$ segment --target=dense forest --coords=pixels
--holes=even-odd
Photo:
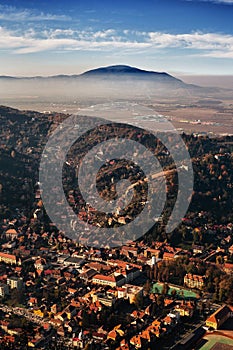
[[[146,238],[149,242],[155,239],[162,241],[168,240],[175,245],[182,245],[196,243],[208,246],[214,245],[217,235],[223,228],[219,225],[225,226],[233,221],[232,204],[233,171],[232,162],[233,137],[229,136],[213,137],[181,134],[191,156],[194,173],[194,186],[192,200],[188,211],[181,225],[168,236],[164,229],[177,197],[178,178],[175,171],[166,177],[167,185],[167,199],[161,220],[147,233]],[[31,211],[37,204],[35,198],[36,184],[38,180],[38,172],[41,154],[50,134],[67,116],[63,114],[54,113],[48,114],[20,111],[6,107],[0,107],[0,114],[0,150],[0,160],[1,164],[0,177],[0,219],[17,215],[17,211],[21,211],[30,216]],[[77,163],[81,160],[86,151],[98,143],[108,139],[116,134],[123,137],[129,137],[133,140],[140,131],[140,142],[153,152],[164,169],[175,169],[175,165],[164,144],[153,136],[147,131],[130,126],[115,125],[105,126],[104,132],[99,130],[93,130],[77,141],[75,147],[71,149],[68,155],[69,159],[73,159],[73,166],[64,166],[63,177],[63,184],[67,195],[73,190],[76,211],[86,209],[78,190],[75,168]],[[117,172],[116,179],[124,178],[124,172],[120,169],[127,169],[123,161],[118,161],[112,170]],[[105,183],[109,180],[105,170],[101,169],[99,180],[100,192],[106,190]],[[166,136],[172,146],[176,147],[177,143],[176,135],[168,134]],[[134,182],[138,179],[139,170],[135,166],[130,174]],[[81,121],[85,120],[85,116],[80,116]],[[134,211],[136,207],[134,202]]]

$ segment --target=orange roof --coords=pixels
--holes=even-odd
[[[16,256],[14,255],[9,254],[1,252],[0,253],[0,257],[6,258],[14,260],[16,260]]]
[[[233,269],[233,264],[231,263],[225,263],[224,266],[224,268],[229,269]]]
[[[164,302],[165,306],[167,306],[173,303],[174,301],[170,299],[165,299]]]
[[[94,276],[93,279],[104,280],[104,281],[115,282],[115,277],[113,276],[108,276],[100,274],[98,274]]]
[[[134,267],[139,269],[143,269],[141,268],[143,267],[137,264],[126,262],[125,261],[116,259],[117,260],[112,259],[110,260],[108,260],[107,263],[111,265],[114,264],[112,265],[117,265],[119,267],[126,268],[126,267],[128,264],[130,268]]]
[[[43,328],[45,329],[49,329],[50,328],[50,324],[46,322],[44,323],[43,324]]]
[[[163,257],[164,258],[174,258],[174,253],[166,252],[164,252]]]
[[[146,250],[147,252],[156,253],[160,252],[160,250],[155,248],[147,248]]]
[[[137,346],[135,345],[141,346],[141,337],[138,335],[134,336],[130,339],[130,342],[131,344]]]
[[[33,297],[32,296],[29,300],[30,303],[37,303],[37,298]]]
[[[143,331],[141,335],[141,337],[150,341],[151,337],[150,336],[150,331],[149,333],[148,329],[147,329]]]
[[[17,236],[17,231],[14,229],[8,229],[6,232],[6,234],[12,234],[12,235],[16,234]]]
[[[68,287],[68,292],[71,293],[76,293],[77,291],[77,289],[69,288]]]
[[[172,322],[172,318],[171,317],[167,315],[163,320],[163,321],[167,323],[171,323]]]
[[[221,307],[210,316],[208,318],[206,321],[208,322],[217,323],[218,321],[219,320],[225,316],[225,314],[232,310],[229,306],[225,305],[224,305]]]
[[[117,336],[117,332],[114,330],[113,330],[109,332],[107,338],[108,336],[108,339],[116,340]]]
[[[122,250],[131,251],[136,251],[139,249],[135,247],[125,246],[124,246],[123,245]]]
[[[153,326],[160,326],[161,325],[161,321],[160,321],[156,319],[156,321],[155,319],[152,323]]]
[[[13,343],[15,342],[15,337],[14,336],[6,335],[4,337],[5,341],[6,340]]]
[[[190,274],[186,274],[185,277],[185,278],[193,280],[204,280],[205,276],[199,275],[197,275],[189,273]]]

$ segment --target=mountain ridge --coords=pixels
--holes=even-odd
[[[168,91],[177,98],[177,94],[190,96],[190,93],[194,94],[213,93],[219,93],[220,88],[212,87],[204,87],[199,85],[187,83],[180,79],[165,72],[159,72],[141,69],[133,66],[119,64],[101,67],[89,70],[79,74],[73,74],[69,75],[63,74],[47,76],[16,77],[12,76],[0,75],[0,81],[3,84],[9,84],[8,89],[15,94],[18,94],[17,88],[21,87],[21,83],[25,84],[23,88],[25,93],[30,95],[32,90],[36,90],[39,95],[44,94],[40,91],[49,87],[49,88],[64,95],[64,89],[70,89],[69,84],[72,84],[72,92],[76,89],[82,89],[78,92],[79,96],[83,93],[83,88],[88,89],[86,93],[90,94],[90,91],[96,88],[104,93],[104,95],[112,93],[119,97],[125,87],[129,93],[134,91],[137,95],[143,93],[149,95],[156,93],[162,95]],[[29,86],[30,84],[34,84],[34,86]]]
[[[181,80],[165,72],[160,72],[144,70],[139,68],[126,65],[110,65],[112,66],[101,67],[89,70],[79,74],[62,74],[47,76],[41,76],[19,77],[4,75],[0,75],[0,79],[23,80],[46,79],[54,79],[77,78],[82,78],[95,76],[108,75],[115,76],[120,75],[118,76],[125,75],[134,75],[144,77],[156,77],[161,78],[164,80],[168,80],[170,79],[184,83]]]

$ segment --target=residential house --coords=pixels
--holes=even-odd
[[[119,347],[115,350],[129,350],[129,346],[126,340],[127,339],[122,339],[120,343],[120,347]]]
[[[14,289],[21,290],[23,289],[24,282],[23,284],[23,278],[15,277],[8,277],[7,280],[7,284],[9,285],[10,289]]]
[[[75,348],[82,349],[84,348],[84,343],[83,339],[81,339],[77,337],[76,337],[72,339],[72,343]]]
[[[233,246],[232,244],[229,248],[229,252],[232,256],[233,254]]]
[[[163,255],[163,260],[166,261],[174,261],[176,253],[174,252],[164,252]]]
[[[138,296],[143,294],[143,287],[131,285],[132,284],[126,284],[122,287],[117,288],[117,293],[118,298],[122,298],[129,299],[129,301],[131,304],[135,302],[135,298],[139,297]]]
[[[44,270],[48,267],[47,262],[45,258],[40,258],[36,260],[34,265],[37,271],[38,270],[42,271]]]
[[[97,300],[102,304],[109,307],[112,307],[116,300],[115,295],[114,295],[110,293],[106,293],[102,292],[101,294],[101,292],[92,295],[92,301],[94,304]]]
[[[158,249],[152,248],[148,248],[144,250],[144,256],[148,258],[152,258],[153,256],[157,259],[158,259],[160,254],[160,250]]]
[[[142,335],[137,335],[133,336],[130,340],[130,344],[134,346],[137,349],[146,349],[148,345],[148,343],[147,339],[143,338],[143,337],[140,336]]]
[[[233,274],[233,263],[224,263],[223,268],[224,271],[228,274]]]
[[[186,302],[182,301],[182,303],[176,305],[175,307],[175,311],[178,311],[181,317],[187,316],[188,317],[192,317],[194,312],[194,304],[191,302],[190,301]]]
[[[6,263],[7,264],[15,264],[17,263],[17,259],[16,256],[11,254],[0,252],[0,262],[2,261]]]
[[[79,275],[80,278],[87,282],[91,280],[97,273],[97,271],[93,269],[89,268],[91,269],[86,270]]]
[[[0,283],[0,297],[4,298],[6,295],[9,295],[9,289],[8,285],[4,284],[5,283]]]
[[[121,275],[116,276],[112,275],[107,276],[102,274],[97,274],[92,278],[92,282],[97,284],[106,285],[113,287],[120,286],[124,284],[125,282],[125,277]]]
[[[115,271],[114,274],[115,276],[119,275],[123,275],[126,283],[132,282],[133,280],[139,276],[140,276],[141,272],[137,267],[129,266],[131,265],[126,265],[126,267],[125,268],[121,268]]]
[[[13,241],[16,237],[17,239],[18,233],[14,228],[13,228],[8,229],[5,233],[6,239],[12,240]]]
[[[36,306],[38,303],[38,299],[34,297],[31,297],[28,301],[28,305],[31,307]]]
[[[127,246],[123,246],[121,249],[121,254],[126,256],[130,258],[135,257],[137,257],[138,253],[138,248],[136,247]]]
[[[73,256],[71,256],[64,260],[63,265],[65,266],[69,266],[71,265],[75,267],[76,268],[80,268],[85,262],[86,261],[82,258],[80,258]]]
[[[205,282],[205,276],[198,275],[192,274],[186,274],[184,277],[184,283],[187,287],[192,288],[203,289]]]
[[[194,254],[199,254],[203,253],[205,248],[203,247],[205,246],[197,245],[193,245],[192,249]]]
[[[206,322],[206,326],[209,327],[210,327],[216,330],[220,328],[222,324],[230,318],[233,317],[233,307],[226,305],[224,305],[221,307],[211,315],[207,318]]]
[[[69,305],[64,309],[66,310],[64,310],[67,315],[67,319],[70,320],[77,314],[77,310],[75,306],[74,308],[74,306],[70,304],[71,305]]]

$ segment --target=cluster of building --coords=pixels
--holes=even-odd
[[[193,253],[166,243],[154,242],[150,247],[144,242],[129,242],[120,248],[98,249],[90,248],[76,243],[51,227],[50,231],[40,230],[35,226],[36,221],[34,217],[30,220],[21,215],[12,221],[3,220],[1,231],[0,272],[0,340],[2,344],[14,343],[17,350],[17,340],[26,334],[28,347],[45,348],[54,341],[65,341],[64,346],[69,346],[75,348],[82,348],[94,342],[101,349],[107,348],[111,342],[115,342],[117,349],[146,349],[165,336],[175,331],[177,325],[181,322],[183,317],[192,318],[196,309],[196,302],[165,294],[160,305],[157,301],[160,295],[145,289],[146,271],[156,265],[158,269],[161,263],[166,265],[185,255],[189,256],[190,261],[197,254],[203,254],[203,247],[193,246]],[[206,282],[206,277],[191,273],[187,273],[184,277],[184,288],[199,290],[203,290]],[[12,326],[10,316],[14,314],[23,317],[34,325],[31,331],[27,332],[25,328]],[[214,324],[213,317],[218,320],[218,314],[207,319],[208,326],[214,328],[220,327]],[[232,269],[223,260],[222,269],[228,268],[231,275]],[[119,313],[124,313],[125,319],[116,322]],[[229,244],[229,254],[233,254],[233,247]],[[228,317],[232,315],[229,310]],[[115,317],[115,321],[109,321]]]

